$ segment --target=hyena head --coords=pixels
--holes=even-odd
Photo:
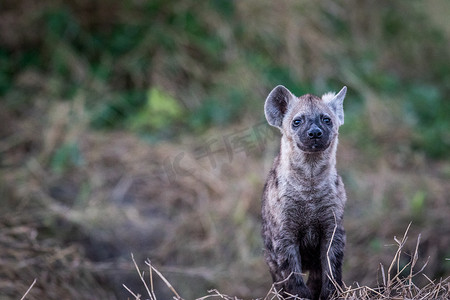
[[[300,152],[312,153],[325,151],[337,137],[339,126],[344,123],[343,102],[346,92],[346,87],[343,87],[338,94],[330,93],[324,95],[320,98],[316,96],[308,94],[298,97],[294,96],[288,89],[283,86],[279,85],[272,90],[268,96],[265,103],[265,115],[269,124],[280,129],[282,133],[287,139],[293,148]]]

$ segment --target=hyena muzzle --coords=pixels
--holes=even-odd
[[[265,246],[265,257],[276,287],[285,293],[311,299],[328,299],[342,283],[342,264],[345,241],[345,232],[343,226],[343,215],[346,196],[342,181],[336,170],[336,150],[338,142],[338,128],[344,123],[343,102],[346,92],[346,86],[338,94],[328,93],[321,98],[309,94],[297,97],[283,86],[277,86],[268,96],[265,103],[265,115],[269,124],[280,129],[282,133],[280,151],[267,178],[262,199],[262,233]],[[305,285],[302,275],[305,270],[309,272],[308,279]]]

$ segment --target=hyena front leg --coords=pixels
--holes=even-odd
[[[295,238],[289,237],[285,235],[284,237],[275,240],[275,248],[280,275],[283,281],[282,286],[284,292],[303,298],[311,299],[311,294],[302,277],[301,257],[299,250],[299,244]]]
[[[336,290],[336,285],[342,286],[342,265],[345,243],[345,232],[342,225],[338,225],[333,236],[334,227],[328,230],[322,239],[321,244],[321,254],[322,276],[322,286],[320,298],[322,300],[328,299]]]
[[[278,268],[277,257],[273,247],[273,244],[271,239],[265,239],[264,243],[265,245],[264,255],[266,262],[269,267],[273,282],[277,282],[282,281],[282,279],[278,270]]]
[[[273,228],[277,228],[272,224],[270,224],[267,220],[263,219],[262,230],[262,235],[265,248],[264,251],[264,255],[266,262],[269,267],[273,282],[277,282],[282,281],[283,278],[281,277],[278,266],[277,257],[275,250],[273,238],[274,234],[272,230]]]

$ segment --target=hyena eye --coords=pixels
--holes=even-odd
[[[331,119],[328,117],[324,117],[322,120],[324,123],[328,125],[331,124]]]
[[[302,120],[300,119],[295,119],[292,123],[292,124],[294,127],[298,127],[302,122]]]

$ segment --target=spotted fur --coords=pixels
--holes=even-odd
[[[265,185],[262,201],[262,233],[265,246],[265,258],[276,286],[287,293],[310,299],[328,299],[336,289],[331,279],[332,277],[338,285],[342,284],[341,273],[345,242],[345,232],[343,226],[343,215],[346,196],[343,183],[336,170],[336,150],[338,142],[338,127],[343,124],[343,102],[346,91],[346,86],[336,95],[328,93],[321,98],[308,94],[296,98],[289,90],[282,86],[278,86],[267,97],[265,105],[265,114],[269,124],[279,128],[282,133],[280,152],[275,159]],[[302,274],[309,270],[308,280],[305,284]]]

